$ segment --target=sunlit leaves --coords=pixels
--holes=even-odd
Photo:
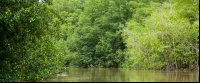
[[[194,4],[190,4],[194,2],[188,0],[186,1],[180,0],[179,2],[178,0],[171,3],[165,2],[160,5],[160,3],[150,2],[151,5],[146,7],[137,8],[137,5],[135,5],[136,9],[136,13],[134,15],[133,13],[133,18],[131,21],[127,22],[127,26],[128,27],[123,30],[123,35],[129,52],[125,54],[130,55],[131,55],[134,62],[132,66],[132,67],[143,68],[165,68],[170,65],[165,63],[171,63],[173,67],[177,67],[177,63],[179,65],[178,68],[181,68],[180,64],[186,64],[188,63],[193,64],[191,63],[196,64],[195,61],[198,56],[196,53],[198,49],[198,41],[199,41],[197,33],[199,33],[198,29],[199,25],[198,24],[198,19],[196,22],[194,18],[199,18],[195,16],[197,15],[199,11],[193,11],[194,6],[198,6]],[[136,4],[137,3],[142,4],[142,2],[132,2],[132,4]],[[162,60],[165,64],[158,62]],[[180,6],[180,4],[185,4],[184,6]],[[142,14],[138,15],[138,13],[144,13],[146,14]],[[139,66],[138,64],[141,64],[141,62],[143,66]],[[146,13],[143,9],[148,10]],[[193,60],[190,63],[189,60]],[[152,65],[150,66],[146,65],[148,64]],[[139,21],[141,18],[143,20]],[[190,15],[188,15],[189,13],[190,10]],[[182,13],[185,12],[184,14]],[[160,66],[155,66],[158,65]]]

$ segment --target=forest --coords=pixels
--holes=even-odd
[[[1,0],[0,3],[0,57],[0,82],[11,82],[15,81],[24,82],[30,82],[41,81],[45,79],[48,79],[57,74],[68,70],[69,67],[82,68],[91,68],[95,67],[108,68],[128,68],[142,70],[140,69],[149,70],[187,70],[191,71],[195,70],[199,70],[199,0]]]

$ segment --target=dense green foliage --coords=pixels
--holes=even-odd
[[[199,10],[198,12],[199,7],[198,3],[200,2],[196,0],[153,0],[58,0],[53,2],[52,8],[53,8],[63,16],[65,23],[61,27],[61,37],[58,38],[57,46],[59,51],[63,53],[66,57],[66,64],[71,66],[84,67],[95,67],[99,66],[104,67],[132,67],[136,69],[174,69],[189,68],[191,69],[198,68],[199,48]]]
[[[62,26],[62,31],[61,35],[63,35],[61,39],[59,40],[58,45],[61,47],[59,48],[68,58],[68,63],[70,63],[70,65],[74,65],[80,67],[93,67],[97,66],[110,67],[120,67],[120,66],[125,60],[124,54],[122,53],[125,48],[125,44],[123,42],[120,31],[119,33],[120,28],[121,30],[120,25],[126,24],[125,23],[131,15],[132,13],[130,9],[130,6],[126,0],[88,0],[86,1],[76,0],[76,2],[73,0],[64,1],[66,0],[58,0],[60,1],[55,1],[55,5],[60,3],[65,4],[72,4],[67,6],[59,5],[64,7],[60,7],[62,8],[57,7],[57,9],[55,9],[62,13],[59,13],[62,15],[68,18],[65,18],[66,23],[67,24]],[[54,5],[53,6],[53,8],[56,8]]]
[[[57,21],[52,18],[57,17],[58,13],[57,15],[52,9],[47,8],[47,7],[51,2],[51,0],[46,1],[42,4],[36,1],[32,0],[1,0],[0,3],[0,31],[1,35],[0,42],[0,64],[0,82],[9,81],[40,81],[44,79],[62,71],[64,71],[64,57],[55,50],[55,36],[57,36],[57,31],[58,31],[61,24]]]
[[[0,81],[38,81],[56,74],[57,73],[64,71],[64,66],[83,67],[128,67],[138,69],[168,69],[172,70],[177,69],[183,69],[188,68],[192,70],[199,67],[199,0],[42,0],[43,2],[39,3],[38,0],[0,0],[0,31],[1,35],[0,42],[0,56],[1,54],[0,63]]]
[[[197,0],[173,0],[173,2],[166,2],[162,3],[154,2],[150,2],[149,7],[141,6],[136,6],[136,12],[137,13],[133,14],[133,19],[126,23],[127,27],[123,29],[123,39],[124,37],[126,43],[127,49],[126,55],[131,57],[130,59],[133,61],[130,66],[131,67],[138,69],[173,69],[171,70],[178,69],[187,68],[191,69],[198,68],[199,66],[199,59],[198,61],[199,55],[199,1]],[[142,2],[140,3],[133,1],[133,5],[136,4],[142,4],[148,5],[146,2],[146,4]]]

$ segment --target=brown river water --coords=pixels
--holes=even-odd
[[[69,68],[69,71],[66,72],[53,77],[52,79],[43,81],[44,82],[199,82],[199,71],[176,71],[158,70],[132,70],[124,68]]]

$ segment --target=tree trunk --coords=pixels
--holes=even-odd
[[[174,51],[174,57],[175,55],[175,46],[174,39],[173,37],[173,41]],[[176,57],[175,59],[176,69],[178,69],[177,62],[176,61]]]
[[[197,70],[199,70],[199,51],[196,50],[197,59],[196,63],[197,67]],[[197,41],[197,35],[199,34],[196,34],[196,48],[198,48]]]

